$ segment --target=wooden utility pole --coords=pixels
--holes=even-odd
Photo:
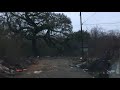
[[[82,24],[83,26],[82,20],[82,16],[80,11],[80,21],[81,33],[81,42],[82,54],[82,58],[84,58],[84,54],[83,47],[83,35]]]

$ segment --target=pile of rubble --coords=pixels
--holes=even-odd
[[[14,76],[15,72],[14,70],[9,67],[5,66],[4,64],[5,64],[4,60],[0,60],[0,78],[5,78],[9,77]]]
[[[111,66],[109,62],[110,61],[103,58],[98,58],[100,59],[93,60],[92,62],[90,61],[89,63],[89,60],[87,60],[78,64],[74,65],[78,68],[82,68],[85,72],[87,72],[92,75],[94,76],[95,75],[96,76],[101,75],[105,73],[107,75],[109,71]]]
[[[31,57],[29,58],[25,58],[27,59],[23,62],[18,64],[12,65],[9,64],[3,60],[0,59],[0,78],[4,78],[5,76],[5,78],[14,77],[14,74],[15,76],[18,72],[22,72],[28,70],[26,69],[29,65],[33,64],[37,64],[37,59]],[[34,59],[34,60],[33,61],[33,59]]]

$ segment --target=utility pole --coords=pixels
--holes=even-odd
[[[84,54],[83,47],[83,35],[82,24],[83,26],[82,20],[82,16],[80,11],[80,21],[81,33],[81,42],[82,54],[82,58],[84,58]]]

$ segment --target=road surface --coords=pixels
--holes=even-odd
[[[85,73],[82,69],[78,68],[69,66],[72,64],[72,60],[60,58],[55,59],[51,59],[47,58],[48,59],[43,58],[45,59],[39,60],[39,62],[37,64],[33,65],[28,68],[27,67],[27,71],[21,72],[16,76],[13,78],[92,78],[92,76],[90,76],[86,71]]]

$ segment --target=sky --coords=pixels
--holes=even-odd
[[[91,29],[92,28],[96,26],[101,27],[106,31],[111,30],[120,30],[120,12],[82,12],[82,19],[83,25],[83,29],[86,30],[90,31]],[[71,19],[73,27],[73,31],[76,31],[80,30],[80,12],[60,12],[58,13],[63,13],[69,17]]]

